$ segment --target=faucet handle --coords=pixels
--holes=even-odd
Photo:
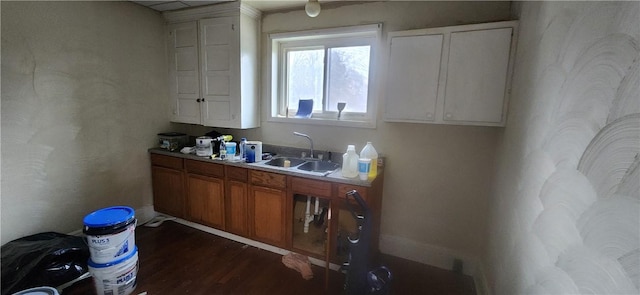
[[[323,154],[317,154],[317,158],[322,161],[323,159]]]
[[[304,158],[302,159],[306,158],[307,154],[306,152],[301,152],[301,158]]]

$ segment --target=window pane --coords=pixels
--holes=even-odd
[[[324,54],[324,49],[315,49],[313,50],[300,50],[288,52],[287,77],[287,95],[289,108],[293,109],[297,109],[299,99],[314,99],[314,110],[322,111],[323,84]]]
[[[369,74],[370,46],[353,46],[347,47],[333,48],[329,49],[328,90],[327,104],[326,108],[330,111],[337,111],[337,102],[347,102],[344,111],[366,113],[367,109],[368,88]]]

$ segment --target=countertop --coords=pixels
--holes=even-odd
[[[383,173],[382,169],[378,169],[378,176],[363,181],[358,178],[346,178],[341,175],[341,169],[339,168],[329,174],[325,175],[325,173],[302,171],[293,167],[286,168],[282,167],[271,166],[264,164],[267,160],[254,163],[236,162],[227,160],[213,159],[206,157],[202,157],[191,154],[184,154],[178,151],[172,152],[165,149],[157,148],[149,148],[149,153],[159,154],[187,159],[233,166],[269,172],[273,172],[287,175],[334,182],[367,187],[371,187],[372,183]]]

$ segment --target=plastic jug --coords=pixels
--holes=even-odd
[[[342,168],[341,172],[343,177],[348,178],[354,178],[358,176],[358,161],[359,157],[355,149],[355,145],[348,145],[347,151],[343,156]]]
[[[360,155],[361,158],[367,158],[371,159],[371,163],[370,170],[368,176],[370,178],[375,177],[377,174],[377,166],[378,154],[371,142],[367,142],[364,148],[361,150]]]

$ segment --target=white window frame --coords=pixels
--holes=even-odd
[[[268,121],[322,125],[331,125],[357,127],[375,128],[377,113],[377,69],[382,30],[382,23],[356,26],[313,30],[269,34],[270,43],[269,54],[271,58],[271,85],[270,98],[271,108]],[[314,113],[311,119],[286,117],[287,111],[286,82],[286,52],[292,48],[324,46],[330,47],[353,46],[366,45],[370,46],[369,76],[368,88],[367,109],[366,113],[357,113],[343,112],[340,120],[337,120],[337,112]],[[327,88],[323,92],[326,97]]]

